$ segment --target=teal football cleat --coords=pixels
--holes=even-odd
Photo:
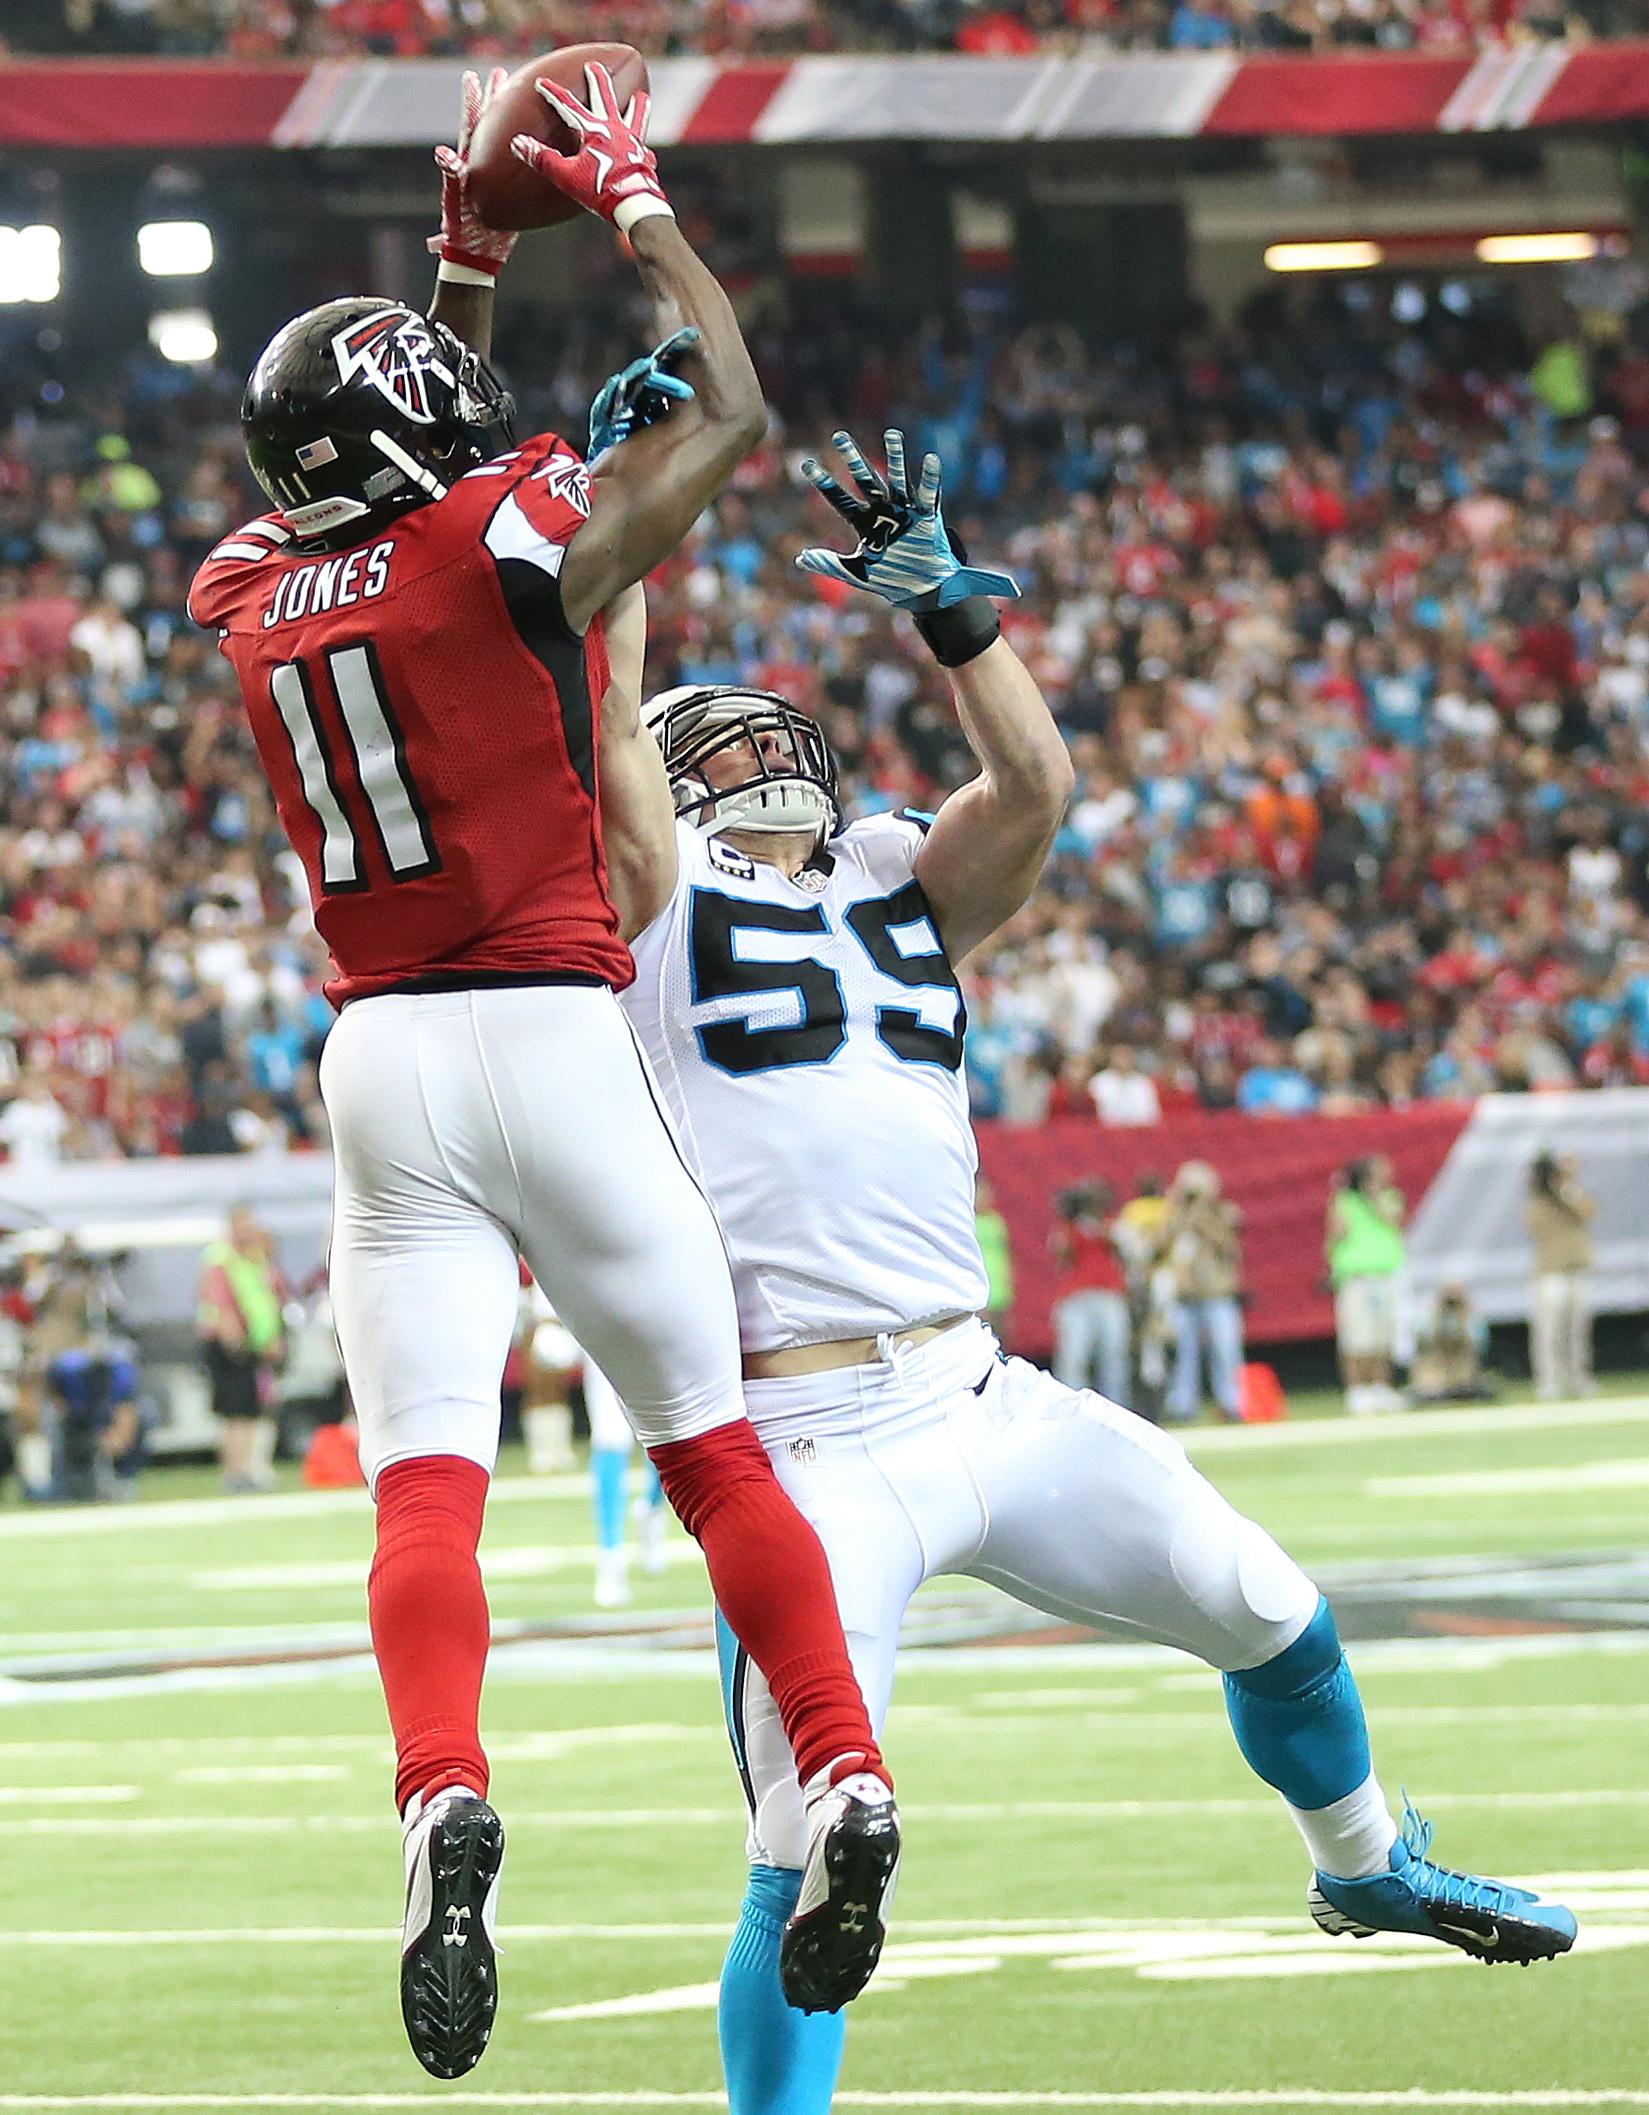
[[[1364,1938],[1381,1931],[1412,1933],[1440,1940],[1489,1963],[1510,1962],[1524,1965],[1569,1951],[1578,1930],[1573,1912],[1526,1890],[1441,1867],[1428,1857],[1434,1829],[1405,1798],[1402,1834],[1391,1850],[1389,1872],[1353,1881],[1316,1873],[1307,1893],[1313,1919],[1326,1933]]]

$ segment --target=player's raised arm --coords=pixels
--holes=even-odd
[[[598,64],[587,68],[589,103],[583,104],[553,81],[539,81],[538,90],[579,137],[579,150],[567,156],[522,133],[511,143],[518,158],[629,238],[635,263],[659,318],[661,334],[689,326],[699,333],[697,348],[682,362],[695,390],[695,401],[631,441],[597,480],[590,519],[572,541],[560,578],[564,614],[575,630],[672,551],[764,432],[766,407],[728,297],[680,232],[645,137],[649,98],[640,93],[621,111],[610,75]]]
[[[506,68],[494,67],[485,82],[473,70],[464,73],[457,147],[437,145],[434,156],[441,171],[441,229],[426,245],[438,259],[435,295],[429,311],[430,320],[444,324],[483,359],[490,358],[496,281],[515,246],[517,235],[487,227],[469,193],[469,152],[477,124],[508,78]]]
[[[991,597],[1016,597],[1019,589],[1009,575],[972,569],[942,520],[940,460],[928,455],[914,494],[907,482],[903,434],[886,433],[887,475],[874,471],[845,432],[833,437],[859,491],[854,496],[814,460],[803,465],[810,482],[859,535],[858,547],[847,555],[819,548],[802,552],[798,565],[867,591],[910,613],[928,646],[948,671],[963,731],[980,766],[980,775],[945,799],[915,865],[951,960],[957,963],[998,929],[1030,897],[1057,832],[1074,780],[1067,748],[1035,681],[1002,635]]]
[[[626,941],[645,930],[666,907],[675,889],[678,867],[674,802],[662,756],[640,713],[646,629],[645,590],[637,583],[623,591],[606,610],[606,637],[611,676],[601,709],[600,800],[609,885]]]

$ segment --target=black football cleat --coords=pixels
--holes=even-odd
[[[874,1972],[884,1943],[886,1917],[896,1885],[900,1859],[900,1825],[893,1794],[881,1778],[869,1773],[854,1774],[833,1787],[824,1772],[806,1789],[810,1843],[797,1904],[781,1938],[780,1978],[787,2003],[804,2012],[836,2012],[860,1993]]]
[[[407,1901],[400,1980],[403,2019],[412,2050],[427,2073],[444,2080],[462,2077],[478,2063],[490,2039],[498,2003],[493,1921],[505,1839],[501,1819],[484,1799],[461,1786],[438,1791],[425,1807],[416,1800],[409,1810],[405,1839]]]

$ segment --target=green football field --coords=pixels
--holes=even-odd
[[[1562,1890],[1583,1917],[1582,1943],[1569,1959],[1514,1974],[1417,1941],[1330,1942],[1305,1920],[1303,1851],[1280,1805],[1246,1773],[1227,1734],[1216,1677],[1173,1655],[1092,1643],[964,1582],[941,1582],[918,1601],[888,1738],[908,1831],[905,1876],[883,1973],[852,2014],[842,2108],[1649,2107],[1649,1399],[1638,1395],[1543,1413],[1521,1407],[1200,1435],[1198,1457],[1237,1503],[1274,1528],[1334,1593],[1368,1700],[1382,1778],[1433,1816],[1443,1859]],[[204,1472],[175,1472],[137,1507],[0,1515],[0,1769],[5,1869],[0,1941],[0,2108],[717,2107],[713,1990],[726,1932],[742,1892],[742,1808],[719,1720],[702,1570],[684,1540],[620,1619],[591,1612],[588,1501],[581,1478],[500,1480],[485,1545],[500,1642],[486,1699],[495,1795],[509,1828],[501,2020],[485,2063],[458,2089],[425,2080],[401,2039],[395,1978],[400,1872],[382,1711],[363,1637],[369,1514],[361,1493],[219,1500]]]

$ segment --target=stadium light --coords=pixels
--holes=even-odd
[[[1595,233],[1564,232],[1491,235],[1480,238],[1475,247],[1477,259],[1482,263],[1507,265],[1585,261],[1597,255],[1602,245]]]
[[[1364,240],[1272,243],[1264,252],[1263,261],[1267,269],[1278,273],[1357,270],[1375,267],[1383,262],[1384,253],[1377,243]]]
[[[150,319],[148,334],[152,345],[164,359],[177,364],[199,364],[212,360],[218,351],[218,339],[209,314],[204,309],[193,308],[159,312]]]
[[[58,298],[61,281],[61,238],[57,228],[45,225],[18,227],[0,226],[0,304],[44,303]]]
[[[140,268],[150,276],[195,276],[209,272],[214,262],[214,244],[210,228],[202,222],[189,220],[147,222],[136,231]]]

